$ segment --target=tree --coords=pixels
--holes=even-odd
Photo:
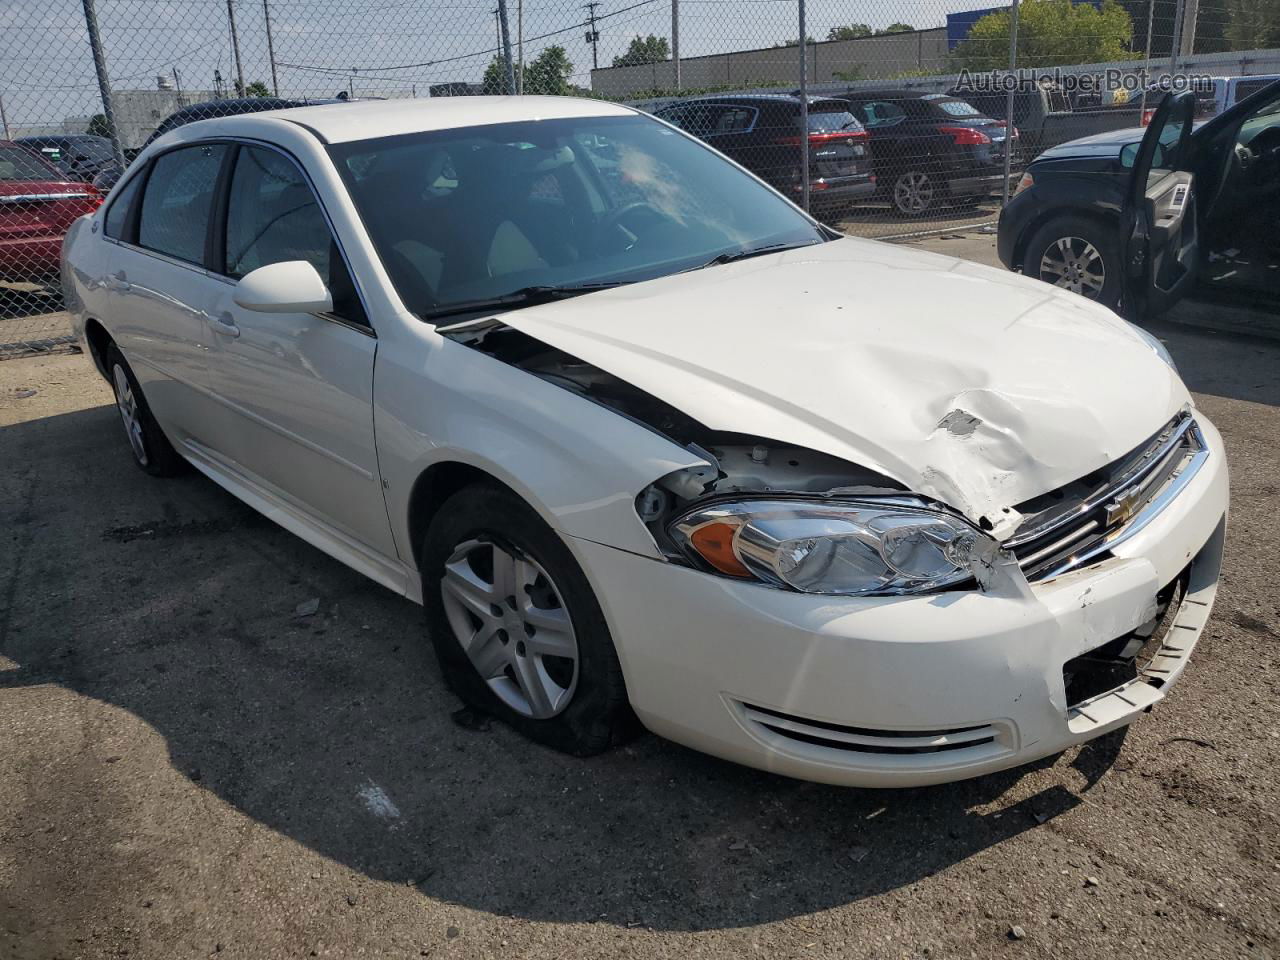
[[[868,25],[860,23],[831,27],[826,38],[829,41],[836,41],[856,39],[872,36],[872,30]]]
[[[1227,0],[1227,24],[1225,30],[1226,39],[1233,50],[1268,48],[1280,45],[1280,0]]]
[[[884,28],[876,31],[876,35],[887,35],[906,32],[913,32],[917,29],[912,25],[900,22],[895,22]]]
[[[245,96],[250,97],[268,97],[272,96],[272,92],[264,82],[260,81],[254,81],[247,84],[245,90]]]
[[[669,43],[667,38],[650,34],[646,37],[636,36],[631,40],[625,53],[613,59],[613,67],[639,65],[669,60],[671,56]]]
[[[526,68],[524,78],[524,93],[557,96],[570,96],[573,90],[568,78],[573,74],[573,63],[568,59],[565,47],[553,45],[545,48]]]
[[[1100,8],[1086,2],[1074,3],[1070,0],[1026,0],[1020,5],[1017,61],[1019,67],[1047,67],[1124,60],[1132,37],[1132,21],[1128,13],[1113,0],[1104,0]],[[973,70],[994,70],[1008,68],[1010,15],[1007,9],[983,16],[971,28],[967,38],[958,45],[952,55],[955,65]]]
[[[108,138],[112,137],[112,129],[104,113],[99,113],[92,116],[89,121],[87,126],[86,133],[90,135]]]
[[[784,42],[773,44],[773,48],[786,48],[799,46],[799,39],[792,39]],[[806,35],[806,43],[810,45],[814,44],[818,42],[814,37]]]
[[[505,58],[500,55],[495,55],[485,70],[481,82],[481,92],[485,95],[504,95],[515,92],[508,90],[508,77]],[[528,85],[528,67],[526,73],[526,90]]]

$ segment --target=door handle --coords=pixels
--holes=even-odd
[[[121,270],[107,276],[104,284],[108,290],[120,292],[125,292],[131,289],[131,285],[127,280],[125,272]]]
[[[232,313],[224,312],[216,316],[204,312],[205,320],[214,332],[233,338],[240,336],[240,331],[233,318]]]

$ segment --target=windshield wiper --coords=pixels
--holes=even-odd
[[[780,243],[768,244],[744,250],[723,253],[702,264],[691,269],[696,270],[714,266],[727,264],[772,252],[778,252],[782,250],[797,249],[821,243],[822,241],[801,243]]]
[[[421,312],[423,319],[431,320],[454,315],[500,309],[504,310],[515,309],[543,304],[620,286],[632,281],[607,282],[557,286],[547,285],[529,286],[501,295],[449,303]]]

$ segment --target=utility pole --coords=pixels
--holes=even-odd
[[[273,94],[279,98],[279,91],[276,62],[274,52],[272,29],[269,5],[269,0],[263,0],[263,10],[268,51],[271,73]]]
[[[516,90],[513,55],[509,27],[507,7],[507,0],[498,0],[498,8],[500,41],[499,45],[502,51],[505,62],[506,84],[505,92],[509,95],[514,95]]]
[[[1005,136],[1005,145],[1002,184],[1002,209],[1008,204],[1010,196],[1011,158],[1013,148],[1015,89],[1019,11],[1019,0],[1012,0],[1010,22],[1009,77],[1010,82],[1006,101]]]
[[[1185,12],[1185,0],[1176,0],[1175,6],[1173,30],[1170,53],[1169,75],[1176,73],[1178,69],[1178,61],[1181,53],[1183,29],[1183,23]]]
[[[674,90],[678,93],[681,89],[681,63],[679,41],[679,0],[671,0],[671,42],[674,76]]]
[[[810,206],[810,159],[807,84],[806,1],[799,0],[798,8],[800,84],[799,93],[801,103],[799,139],[801,154],[802,208],[808,213]]]
[[[523,95],[524,91],[524,47],[523,24],[523,0],[517,0],[517,44],[518,56],[516,89],[517,95]]]
[[[170,67],[173,75],[176,94],[176,100],[178,108],[180,109],[186,106],[183,97],[181,80],[179,72],[175,65]]]
[[[1194,47],[1198,17],[1199,0],[1186,0],[1181,37],[1180,53],[1183,58],[1190,58],[1194,53]]]
[[[1152,52],[1152,36],[1154,21],[1154,0],[1149,0],[1148,7],[1147,29],[1143,86],[1140,104],[1140,118],[1145,116],[1150,80]]]
[[[6,141],[11,139],[10,129],[4,105],[3,95],[0,95],[0,124],[3,128],[3,136]]]
[[[243,97],[246,89],[238,40],[238,36],[234,14],[233,0],[227,0],[227,8],[232,46],[237,76],[237,88],[238,96]]]
[[[106,61],[102,46],[94,4],[94,0],[82,0],[88,34],[104,112],[109,128],[115,159],[122,170],[126,165],[115,117]]]
[[[593,69],[599,69],[598,58],[598,45],[599,33],[596,29],[596,15],[595,10],[600,4],[598,0],[594,0],[585,4],[585,8],[588,10],[589,28],[585,38],[592,45]]]

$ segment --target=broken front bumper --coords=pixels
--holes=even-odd
[[[1184,668],[1208,617],[1216,591],[1225,529],[1228,478],[1221,438],[1209,422],[1197,416],[1210,455],[1178,494],[1106,557],[1091,565],[1030,586],[910,597],[850,598],[805,595],[721,578],[581,540],[572,541],[605,611],[618,649],[633,706],[650,730],[702,751],[780,774],[841,785],[907,786],[956,780],[1032,761],[1124,725],[1163,697]],[[1139,627],[1154,615],[1157,592],[1186,572],[1189,581],[1162,647],[1145,670],[1128,683],[1075,704],[1068,702],[1063,665]]]

